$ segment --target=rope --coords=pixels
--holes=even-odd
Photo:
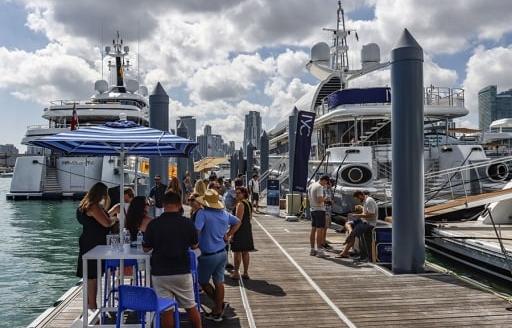
[[[509,270],[512,276],[512,265],[509,258],[508,253],[503,243],[503,239],[498,232],[490,209],[487,206],[486,210],[488,214],[492,224],[494,230],[501,249],[505,257],[506,263]]]

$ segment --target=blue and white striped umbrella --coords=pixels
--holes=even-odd
[[[118,121],[106,123],[105,125],[82,128],[77,130],[64,132],[49,136],[39,138],[30,142],[34,145],[51,149],[61,151],[67,154],[74,154],[112,156],[119,155],[122,151],[126,155],[177,157],[188,157],[190,153],[197,144],[196,142],[159,130],[141,126],[131,121],[123,121]]]

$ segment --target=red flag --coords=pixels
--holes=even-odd
[[[76,103],[74,103],[73,108],[72,116],[70,125],[70,129],[72,130],[76,130],[78,127],[78,117],[76,109]]]

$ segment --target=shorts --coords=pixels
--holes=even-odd
[[[252,193],[251,196],[251,200],[254,202],[258,202],[259,200],[259,193]]]
[[[180,307],[187,309],[196,307],[192,276],[189,272],[188,274],[182,274],[162,276],[152,276],[152,282],[154,290],[159,297],[166,297],[176,299]]]
[[[324,211],[311,211],[312,223],[312,227],[317,228],[325,228],[326,224],[326,212]]]
[[[359,237],[363,236],[366,232],[373,229],[373,226],[359,219],[358,223],[354,222],[354,227],[353,232],[355,236]]]
[[[211,255],[203,255],[198,258],[198,280],[201,285],[208,284],[211,277],[214,283],[224,283],[224,278],[225,266],[227,262],[227,253],[223,251],[219,253]]]

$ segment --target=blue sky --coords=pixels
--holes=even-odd
[[[0,143],[13,143],[18,146],[28,124],[43,124],[42,110],[51,99],[86,98],[93,94],[92,85],[100,76],[97,45],[101,25],[107,40],[116,29],[127,35],[127,42],[135,49],[135,35],[140,34],[142,79],[151,91],[157,81],[161,81],[171,97],[171,122],[179,115],[196,114],[199,129],[207,122],[226,139],[240,141],[240,132],[244,114],[249,110],[261,110],[265,127],[270,128],[287,114],[295,101],[319,82],[304,70],[311,46],[318,41],[330,42],[329,35],[320,28],[335,26],[336,0],[318,0],[313,3],[300,0],[263,1],[237,0],[222,0],[205,3],[183,0],[154,0],[151,7],[138,2],[126,7],[122,0],[105,2],[97,0],[67,1],[0,0],[0,102],[5,117],[0,122]],[[347,26],[358,30],[360,42],[352,44],[351,58],[357,63],[361,44],[377,41],[385,59],[402,27],[409,27],[430,58],[425,63],[425,76],[435,82],[466,89],[466,105],[471,113],[459,123],[466,126],[476,126],[476,92],[486,84],[497,84],[500,89],[512,88],[512,76],[507,73],[512,62],[512,27],[509,23],[512,1],[496,0],[483,5],[481,1],[473,0],[451,2],[410,0],[344,0]],[[385,84],[387,76],[379,76],[376,82]],[[119,13],[114,17],[104,14],[113,11]],[[140,17],[144,17],[144,24],[136,24]]]

